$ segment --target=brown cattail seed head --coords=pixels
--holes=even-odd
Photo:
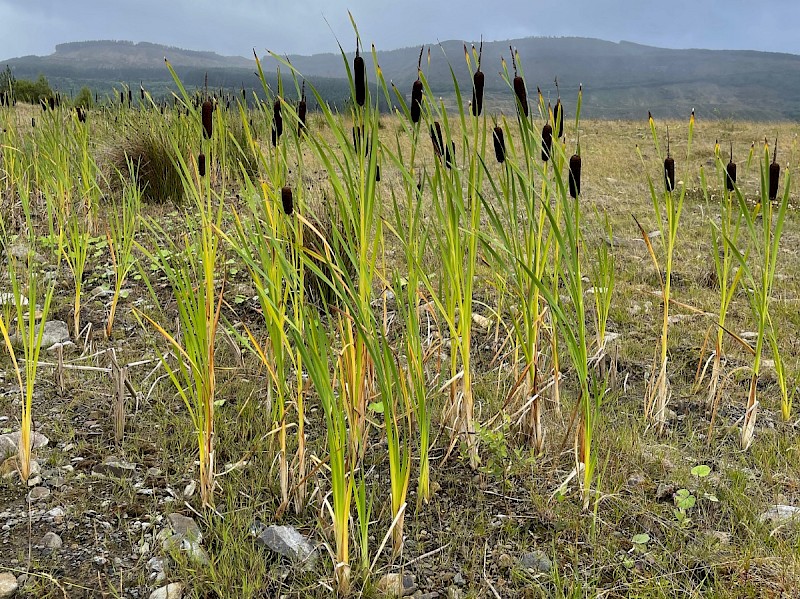
[[[778,193],[779,182],[780,174],[780,166],[777,162],[773,161],[769,168],[769,199],[772,201],[776,200]]]
[[[554,121],[555,135],[558,140],[563,136],[564,122],[563,106],[561,102],[558,98],[554,110]]]
[[[433,125],[431,125],[430,129],[432,144],[433,142],[434,151],[437,157],[442,157],[444,153],[444,146],[443,137],[440,124],[438,121],[435,121]]]
[[[411,119],[413,123],[418,123],[421,116],[421,105],[423,94],[423,84],[418,78],[413,84],[412,89],[410,113],[411,111]]]
[[[455,164],[455,142],[451,140],[450,146],[445,148],[445,164],[448,169],[454,168]]]
[[[577,198],[580,193],[581,175],[581,159],[578,154],[574,154],[570,159],[569,164],[569,176],[568,180],[570,196],[573,198]]]
[[[292,215],[293,211],[293,193],[291,187],[287,186],[284,186],[281,191],[282,204],[284,212],[288,216]]]
[[[673,192],[675,185],[675,162],[673,158],[667,157],[664,162],[665,187],[668,192]]]
[[[484,73],[479,70],[474,74],[473,81],[473,91],[472,112],[473,116],[478,116],[481,114],[483,105],[483,97],[485,78]]]
[[[275,99],[273,106],[273,127],[275,131],[277,139],[281,136],[283,131],[283,124],[281,110],[281,103],[279,99]]]
[[[305,95],[303,95],[299,103],[298,108],[299,127],[298,134],[302,133],[306,126],[306,121],[307,105]]]
[[[205,177],[206,173],[206,158],[204,154],[200,153],[198,157],[198,172],[201,177]]]
[[[551,154],[552,148],[552,135],[553,133],[551,124],[545,124],[542,130],[542,138],[541,155],[541,159],[546,162],[549,160]]]
[[[211,139],[213,131],[213,106],[210,100],[207,100],[203,102],[201,109],[201,116],[204,135],[205,139]]]
[[[726,167],[726,184],[727,190],[731,192],[735,190],[735,186],[737,174],[737,164],[730,160]]]
[[[493,131],[493,137],[494,149],[497,161],[502,164],[505,160],[505,151],[504,132],[500,126],[496,126]]]
[[[527,94],[524,81],[521,76],[515,76],[513,82],[513,86],[516,97],[519,104],[519,107],[525,117],[528,117],[529,113],[527,98]]]
[[[364,59],[359,54],[357,49],[354,61],[354,75],[355,97],[356,103],[360,106],[364,106],[366,98],[366,76]]]

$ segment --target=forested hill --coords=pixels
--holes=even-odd
[[[554,99],[556,76],[566,105],[573,104],[579,83],[584,85],[584,116],[604,118],[639,118],[649,110],[663,117],[685,116],[693,108],[705,118],[800,119],[800,56],[752,51],[671,50],[624,42],[617,43],[587,38],[526,38],[483,43],[482,69],[486,75],[487,107],[494,112],[513,110],[510,90],[501,75],[503,57],[511,70],[509,45],[517,49],[531,96],[538,85],[546,96]],[[43,73],[54,86],[68,93],[85,85],[102,93],[124,84],[138,85],[143,80],[152,91],[166,90],[172,82],[162,59],[166,56],[188,86],[202,86],[207,72],[211,87],[258,89],[254,60],[239,56],[229,57],[142,42],[93,41],[59,44],[51,56],[30,56],[0,61],[0,66],[10,65],[16,77],[34,79]],[[453,102],[451,65],[463,89],[469,89],[471,80],[464,61],[464,41],[448,41],[430,46],[430,63],[426,49],[422,65],[432,89],[447,102]],[[328,99],[337,103],[349,94],[342,57],[336,53],[289,57],[290,62]],[[393,81],[402,92],[408,95],[416,73],[420,47],[379,51],[376,56],[386,79]],[[278,65],[273,58],[263,56],[265,70],[273,75]]]

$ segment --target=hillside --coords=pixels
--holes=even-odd
[[[585,115],[597,118],[639,118],[648,110],[667,117],[683,116],[694,107],[704,118],[731,118],[765,120],[790,120],[800,118],[800,108],[794,100],[800,92],[800,56],[752,51],[671,50],[624,42],[617,43],[587,38],[528,38],[484,43],[482,69],[486,74],[487,104],[493,112],[512,110],[510,90],[500,75],[501,57],[510,58],[509,45],[517,48],[531,93],[538,85],[548,98],[555,98],[554,81],[557,75],[568,110],[579,84],[583,83]],[[18,78],[34,78],[44,73],[54,85],[67,92],[86,85],[104,94],[126,82],[137,84],[143,80],[153,92],[164,92],[172,82],[162,60],[166,55],[188,86],[201,86],[207,72],[211,87],[256,88],[255,61],[240,56],[229,57],[142,42],[94,41],[59,44],[51,56],[14,58],[0,63],[10,65]],[[329,101],[338,102],[349,94],[340,54],[320,54],[309,56],[290,55],[291,62]],[[463,41],[447,41],[432,47],[430,65],[425,57],[422,65],[433,91],[452,102],[451,64],[463,89],[471,85],[463,58]],[[391,80],[405,93],[409,93],[416,71],[419,47],[377,52],[377,59],[387,80]],[[266,56],[264,69],[275,73],[276,61]]]

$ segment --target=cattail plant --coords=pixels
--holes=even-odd
[[[198,156],[197,163],[198,169],[198,173],[200,177],[206,177],[206,158],[205,154],[201,152]]]
[[[772,158],[772,163],[768,165],[770,157],[768,145],[765,141],[761,166],[761,202],[752,209],[748,207],[742,194],[737,188],[736,193],[751,244],[751,249],[744,253],[732,246],[737,262],[747,278],[747,290],[752,312],[757,324],[757,335],[749,391],[741,434],[741,447],[748,450],[753,441],[758,406],[757,391],[762,361],[762,353],[765,341],[770,344],[781,393],[781,413],[784,420],[791,419],[792,397],[789,393],[782,359],[777,342],[777,333],[770,314],[771,296],[779,252],[779,247],[788,208],[790,192],[790,172],[785,177],[784,190],[777,208],[764,197],[773,192],[773,166],[777,166],[775,153]],[[761,216],[761,227],[758,223],[757,216]],[[777,199],[777,188],[774,193]]]
[[[133,252],[135,238],[137,233],[140,220],[140,211],[142,191],[136,180],[136,165],[129,163],[128,168],[131,177],[123,182],[123,186],[121,206],[114,206],[115,210],[110,211],[109,226],[106,235],[111,262],[115,277],[114,290],[109,310],[105,331],[107,339],[111,336],[117,305],[122,292],[122,288],[136,262],[136,258]]]
[[[663,277],[659,262],[649,236],[641,225],[636,221],[659,276],[662,293],[663,315],[660,342],[660,354],[648,383],[644,411],[646,418],[651,418],[657,426],[660,434],[666,425],[667,405],[670,395],[669,381],[667,372],[669,312],[673,259],[686,187],[684,183],[676,199],[674,192],[674,161],[669,155],[669,145],[664,163],[664,179],[665,185],[663,193],[658,193],[649,174],[648,183],[662,242],[664,246],[663,255],[665,266]],[[687,165],[689,161],[695,121],[694,111],[692,111],[688,128]],[[655,122],[652,115],[648,113],[651,132],[656,150],[660,153]],[[637,148],[640,158],[644,162],[641,153]]]
[[[213,132],[213,103],[207,98],[203,103],[201,109],[201,118],[204,136],[205,139],[211,139]]]
[[[74,290],[73,321],[76,340],[80,335],[81,309],[81,303],[85,269],[88,257],[91,238],[89,233],[87,220],[82,215],[72,214],[66,224],[66,237],[63,249],[64,257],[73,276]]]
[[[714,350],[711,358],[712,364],[707,397],[707,405],[711,412],[708,440],[711,444],[714,423],[718,406],[722,395],[720,381],[722,376],[724,352],[724,338],[727,314],[732,300],[746,270],[737,268],[733,248],[737,247],[739,235],[744,218],[736,197],[736,186],[737,166],[733,159],[733,145],[731,141],[730,160],[724,168],[719,152],[715,152],[717,169],[723,183],[719,220],[714,219],[710,221],[712,248],[719,297]],[[702,371],[698,363],[698,386],[704,377],[708,361]],[[755,151],[752,146],[746,166],[750,165]],[[708,199],[709,194],[703,178],[703,195]]]
[[[49,313],[55,287],[54,281],[46,287],[45,293],[41,294],[42,282],[37,266],[33,261],[34,252],[30,250],[24,268],[20,268],[15,258],[9,254],[7,266],[11,285],[11,292],[17,331],[15,337],[22,347],[24,366],[20,365],[15,344],[9,331],[10,315],[0,309],[0,331],[12,362],[13,370],[21,395],[21,428],[16,467],[23,482],[27,482],[31,474],[33,421],[32,412],[35,384],[44,332],[44,326],[35,324],[38,317],[44,324]],[[19,189],[24,203],[29,196],[28,184],[24,182]],[[63,236],[59,235],[56,239],[59,248],[63,240]],[[27,276],[26,282],[19,279],[22,272]],[[32,248],[35,240],[31,238],[30,243]],[[4,238],[6,233],[3,226]]]
[[[482,40],[481,38],[480,47],[478,52],[477,65],[477,69],[473,76],[473,88],[472,111],[473,116],[479,116],[482,112],[484,91],[485,79],[484,73],[480,70],[482,53]],[[465,44],[465,55],[467,52]]]
[[[526,87],[522,76],[518,74],[516,60],[516,52],[510,47],[514,72],[513,87],[518,105],[518,108],[524,117],[528,118],[529,112]]]

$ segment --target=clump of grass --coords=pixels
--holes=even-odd
[[[183,198],[183,186],[180,174],[176,166],[176,151],[170,140],[166,125],[160,125],[147,119],[147,116],[133,120],[105,149],[103,160],[110,172],[107,178],[112,193],[122,193],[118,185],[120,177],[115,174],[120,173],[123,179],[134,179],[142,192],[142,200],[147,203],[180,203]]]

